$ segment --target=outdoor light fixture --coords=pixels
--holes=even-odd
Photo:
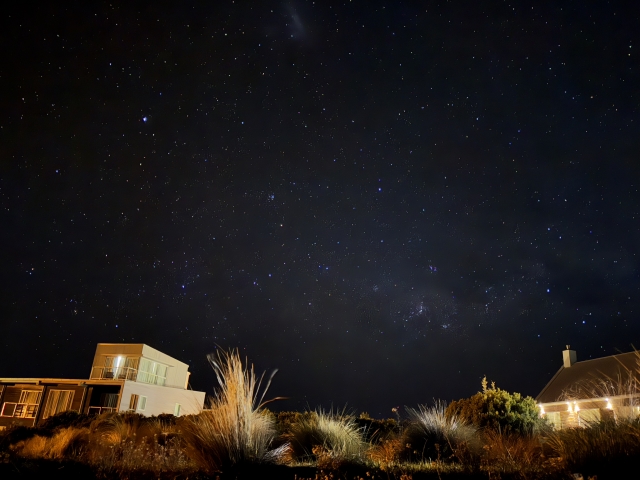
[[[607,398],[605,400],[607,403],[606,407],[607,409],[612,410],[613,408],[611,401]]]
[[[540,404],[538,406],[540,410],[540,415],[545,415],[545,411],[543,406],[544,405]]]

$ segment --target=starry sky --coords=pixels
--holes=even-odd
[[[391,407],[462,398],[478,391],[484,374],[503,388],[536,396],[559,367],[566,343],[576,350],[580,360],[627,351],[640,343],[640,162],[638,25],[640,9],[635,2],[328,2],[312,1],[220,2],[78,2],[9,8],[3,16],[0,79],[0,375],[87,378],[97,342],[142,342],[191,364],[193,388],[212,392],[216,380],[205,356],[217,348],[239,348],[260,371],[279,368],[268,395],[291,397],[273,406],[277,409],[345,407],[391,417]]]

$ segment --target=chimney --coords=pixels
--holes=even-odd
[[[572,350],[571,350],[569,345],[566,345],[566,350],[563,351],[563,360],[564,368],[568,368],[572,366],[573,364],[577,362],[577,358],[576,351]]]

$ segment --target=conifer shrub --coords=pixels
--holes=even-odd
[[[485,428],[498,429],[505,432],[529,434],[539,430],[544,430],[548,428],[546,421],[540,418],[537,405],[532,397],[525,397],[518,393],[511,393],[496,387],[494,382],[488,387],[486,377],[482,381],[482,390],[469,398],[451,402],[446,409],[446,416],[460,419],[479,428]]]

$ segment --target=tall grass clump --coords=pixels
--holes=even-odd
[[[493,474],[498,478],[503,475],[515,475],[522,478],[540,478],[547,474],[556,473],[557,466],[543,457],[542,438],[539,433],[523,434],[492,429],[486,429],[482,434],[482,439],[484,443],[481,464],[481,469],[489,474],[490,479]]]
[[[455,415],[445,414],[446,404],[442,402],[436,402],[431,408],[420,404],[417,409],[406,408],[411,422],[404,431],[402,437],[402,443],[405,447],[401,455],[403,460],[420,460],[443,461],[456,459],[461,460],[463,456],[466,462],[468,456],[474,456],[479,452],[480,444],[477,428]]]
[[[342,412],[324,411],[320,409],[314,412],[306,412],[298,417],[283,436],[287,443],[288,448],[283,450],[290,463],[316,462],[320,467],[330,467],[334,468],[344,463],[357,463],[361,462],[368,445],[363,439],[363,430],[353,417]]]
[[[210,355],[209,360],[215,372],[219,385],[217,394],[210,404],[210,408],[195,416],[186,417],[182,425],[183,438],[189,455],[201,469],[208,473],[217,472],[237,464],[244,463],[262,462],[267,458],[268,448],[276,433],[274,417],[262,407],[269,402],[263,402],[264,396],[268,388],[271,377],[260,396],[260,388],[264,376],[256,377],[253,366],[245,368],[237,350],[229,353],[219,352],[217,356]]]
[[[560,458],[567,468],[573,470],[580,468],[596,473],[599,468],[605,467],[609,471],[612,467],[625,468],[640,464],[640,418],[631,419],[626,417],[616,419],[609,419],[593,422],[585,428],[569,428],[552,432],[547,439],[546,446],[550,449],[552,454]]]

